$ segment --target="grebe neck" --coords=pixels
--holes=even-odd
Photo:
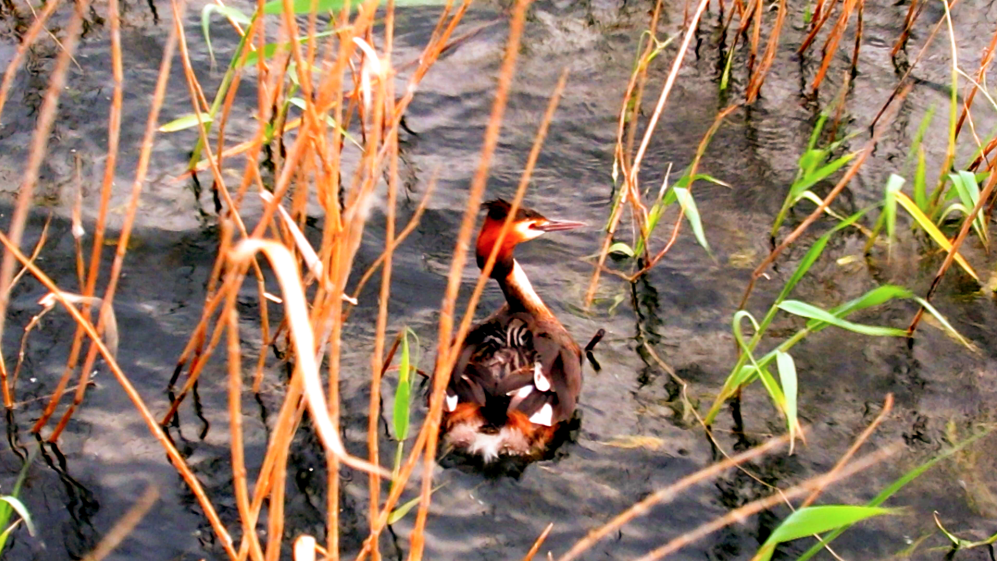
[[[524,311],[534,316],[552,316],[550,311],[543,302],[533,288],[526,274],[517,261],[513,259],[512,265],[507,274],[496,279],[502,289],[510,309],[515,312]]]

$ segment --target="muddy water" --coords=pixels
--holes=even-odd
[[[727,119],[700,168],[730,185],[698,184],[693,188],[716,259],[711,259],[686,231],[660,265],[634,286],[612,277],[602,280],[595,314],[578,313],[592,267],[580,259],[596,252],[612,194],[611,169],[616,116],[649,4],[596,1],[590,3],[542,2],[532,12],[488,194],[511,196],[553,85],[564,67],[572,73],[526,201],[544,214],[591,223],[587,230],[550,236],[521,248],[518,256],[538,291],[580,342],[602,327],[609,333],[596,352],[603,370],[586,374],[579,435],[551,460],[532,465],[518,477],[491,477],[456,467],[440,470],[427,537],[427,559],[519,559],[549,522],[555,526],[542,551],[563,552],[588,531],[651,492],[707,465],[715,455],[696,423],[682,416],[677,384],[640,350],[648,344],[688,382],[689,398],[705,412],[735,360],[730,321],[754,267],[768,251],[768,233],[818,112],[840,87],[847,61],[839,56],[819,97],[803,95],[820,62],[793,54],[803,37],[802,4],[792,9],[781,48],[759,102]],[[981,351],[971,355],[930,324],[920,330],[914,345],[828,329],[793,348],[800,376],[800,416],[810,428],[806,446],[749,466],[757,481],[740,472],[698,487],[636,521],[592,550],[586,559],[630,559],[735,507],[828,469],[878,412],[888,391],[896,396],[895,412],[866,447],[900,443],[900,454],[825,493],[825,501],[859,504],[943,447],[949,422],[965,437],[974,423],[993,421],[995,387],[994,300],[954,271],[941,286],[935,304]],[[156,485],[162,498],[111,559],[195,559],[223,557],[196,502],[109,373],[99,368],[83,407],[74,415],[57,447],[46,445],[21,493],[38,526],[38,536],[13,535],[10,559],[72,559],[88,552],[148,485]],[[407,219],[433,172],[441,183],[422,222],[396,257],[391,331],[407,324],[420,335],[426,365],[453,243],[487,117],[506,32],[500,22],[458,47],[432,70],[411,106],[401,171],[413,192],[399,212]],[[119,361],[154,413],[167,409],[167,380],[199,314],[218,238],[211,201],[175,179],[195,138],[190,132],[158,137],[133,245],[115,303],[122,336]],[[96,212],[111,88],[106,29],[96,19],[82,46],[63,98],[26,243],[38,240],[46,215],[54,216],[39,263],[62,287],[77,287],[69,221],[78,155],[89,230]],[[926,536],[915,557],[936,560],[945,541],[934,529],[931,511],[964,537],[983,538],[995,529],[993,438],[957,462],[944,463],[899,493],[889,504],[907,507],[901,515],[869,522],[839,538],[834,549],[848,559],[886,558]],[[658,184],[669,164],[683,169],[725,100],[716,92],[724,52],[717,47],[719,16],[710,11],[667,105],[643,166],[645,184]],[[942,259],[903,229],[889,262],[881,252],[868,263],[858,258],[865,240],[857,232],[838,235],[793,296],[827,308],[883,283],[899,283],[923,294]],[[214,360],[204,374],[196,399],[185,402],[172,435],[233,533],[239,531],[231,486],[224,364]],[[167,4],[158,4],[158,24],[146,3],[129,4],[124,31],[127,93],[112,228],[120,226],[170,15]],[[0,454],[0,484],[7,491],[22,465],[18,455],[37,446],[28,432],[62,372],[73,327],[66,315],[54,311],[29,338],[8,440]],[[941,40],[915,74],[918,82],[877,151],[836,204],[847,213],[879,200],[889,172],[905,172],[906,150],[929,106],[945,113],[948,57]],[[859,73],[842,120],[859,135],[849,143],[854,150],[897,78],[888,53],[908,8],[880,0],[867,6]],[[58,47],[49,41],[33,51],[4,111],[0,140],[5,229],[40,101]],[[348,446],[363,454],[376,287],[364,292],[346,332],[344,425]],[[308,430],[298,435],[288,487],[287,535],[323,534],[325,464]],[[681,559],[747,559],[788,510],[779,508],[700,540],[677,555]],[[719,440],[727,450],[783,433],[782,424],[759,386],[743,394],[744,440],[732,437],[732,411],[725,407],[717,422]],[[244,396],[248,464],[259,463],[281,393],[281,369],[274,363],[260,397]],[[966,1],[954,14],[962,65],[973,70],[997,19],[993,4]],[[366,480],[348,472],[343,482],[343,550],[353,553],[365,534]],[[9,365],[44,289],[28,278],[14,289],[3,346]],[[436,21],[433,9],[401,12],[396,60],[414,59]],[[748,309],[762,315],[807,247],[792,248],[756,289]],[[184,19],[197,72],[216,84],[199,31],[197,3]],[[240,300],[246,357],[259,353],[255,295],[248,289]],[[893,303],[855,318],[870,323],[905,326],[916,309],[907,303]],[[190,111],[180,68],[174,69],[163,121]],[[377,257],[384,216],[375,209],[357,264],[363,267]],[[929,129],[926,150],[936,169],[943,157],[947,123],[939,116]],[[381,547],[393,558],[406,554],[411,517],[398,522]],[[506,18],[498,6],[480,4],[468,16],[464,29]],[[911,57],[942,13],[932,4],[913,33]],[[995,263],[971,237],[965,254],[987,278]],[[794,319],[779,318],[763,344],[768,348],[800,327]],[[13,56],[18,21],[7,16],[0,58]],[[982,137],[994,128],[994,115],[978,100],[975,127]],[[219,24],[214,43],[223,60],[234,44]],[[661,60],[652,71],[650,93],[659,89],[667,70]],[[668,9],[666,33],[680,29],[682,9]],[[482,313],[501,304],[499,289],[489,287]],[[230,138],[253,127],[249,121],[228,127]],[[477,273],[469,266],[464,275],[465,299]],[[734,72],[733,90],[743,91],[747,76]],[[256,104],[248,89],[241,99],[248,114]],[[808,546],[800,542],[780,551],[790,556]],[[970,551],[958,559],[986,559],[983,551]]]

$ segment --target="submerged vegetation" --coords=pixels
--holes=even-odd
[[[485,28],[460,28],[471,2],[433,2],[439,18],[417,59],[395,61],[396,16],[403,3],[279,0],[240,7],[209,3],[200,10],[201,36],[189,36],[188,4],[174,1],[163,57],[119,230],[110,238],[108,220],[118,157],[125,88],[118,0],[108,0],[107,13],[113,80],[106,157],[96,224],[83,227],[78,197],[72,215],[79,293],[51,279],[43,261],[44,235],[30,256],[20,251],[60,97],[89,12],[87,1],[75,3],[37,120],[35,135],[7,232],[0,235],[5,251],[0,275],[0,331],[7,316],[17,267],[46,288],[45,311],[61,304],[77,324],[63,375],[30,430],[40,442],[27,444],[9,420],[10,442],[18,448],[55,443],[84,403],[99,354],[135,406],[135,414],[167,454],[214,533],[213,545],[229,559],[277,559],[293,548],[295,559],[340,558],[342,473],[367,480],[366,538],[355,558],[381,559],[384,536],[408,517],[408,559],[427,558],[426,529],[435,492],[446,493],[435,480],[444,390],[489,278],[480,276],[469,299],[459,298],[470,243],[497,147],[530,11],[530,0],[515,0],[507,16],[508,34],[481,151],[456,234],[432,350],[432,374],[418,335],[391,311],[394,258],[430,203],[436,179],[426,186],[408,223],[400,224],[400,135],[406,110],[424,78],[443,55]],[[642,499],[559,554],[562,561],[582,557],[593,545],[694,485],[736,469],[761,482],[751,471],[762,455],[798,452],[809,431],[803,411],[819,382],[799,367],[802,343],[827,329],[845,330],[850,338],[892,337],[913,346],[925,317],[968,354],[981,351],[932,300],[944,278],[959,275],[981,291],[997,289],[992,279],[962,251],[969,243],[989,250],[996,178],[997,136],[980,137],[975,125],[992,119],[972,112],[997,111],[986,82],[997,42],[996,32],[976,68],[961,67],[948,3],[914,60],[905,59],[910,32],[925,15],[927,2],[911,2],[903,32],[892,49],[899,80],[872,122],[847,122],[841,117],[860,75],[864,0],[815,0],[803,9],[806,36],[797,53],[820,61],[803,101],[816,108],[808,143],[795,155],[796,171],[780,207],[763,226],[769,253],[755,261],[740,304],[728,312],[735,360],[721,385],[696,389],[706,402],[689,399],[690,384],[643,339],[638,347],[680,388],[684,411],[714,448],[714,462]],[[653,6],[620,106],[610,176],[612,192],[582,309],[591,318],[605,313],[606,286],[634,288],[667,261],[686,224],[705,261],[723,260],[708,226],[709,203],[696,189],[707,183],[729,191],[743,188],[706,168],[720,130],[763,98],[787,19],[797,15],[784,0],[768,6],[760,0],[686,2],[676,34],[662,33],[663,1]],[[176,173],[198,193],[208,184],[216,212],[203,214],[216,233],[217,249],[200,316],[168,382],[169,407],[155,412],[118,363],[118,322],[113,307],[160,134],[196,131],[187,168]],[[950,432],[948,446],[925,457],[866,504],[814,504],[828,486],[895,456],[901,447],[895,442],[853,459],[891,412],[894,398],[885,394],[878,415],[833,468],[783,489],[764,483],[767,492],[642,556],[657,560],[717,530],[783,504],[794,511],[760,540],[754,559],[769,560],[781,543],[819,538],[801,558],[814,556],[854,523],[905,513],[885,501],[940,461],[962,453],[993,429],[987,424]],[[840,204],[839,197],[862,170],[915,86],[911,74],[931,41],[947,35],[952,46],[946,147],[943,162],[929,160],[923,143],[935,111],[927,110],[902,162],[885,179],[871,204]],[[654,170],[644,159],[710,8],[718,18],[715,41],[724,61],[716,85],[724,104],[688,160]],[[173,432],[180,404],[196,398],[197,386],[215,354],[227,367],[231,496],[215,496],[190,468]],[[892,262],[901,243],[941,260],[928,290],[887,281],[836,303],[809,301],[797,293],[830,246],[848,234],[861,239],[862,254],[847,256],[872,268]],[[341,384],[346,325],[365,284],[376,277],[380,280],[364,395],[368,400],[366,449],[345,437]],[[324,536],[292,535],[283,518],[297,432],[315,431],[325,460]],[[269,382],[280,388],[279,410],[268,427],[264,456],[247,456],[242,401],[275,377],[271,351],[289,376]],[[512,204],[522,202],[562,95],[571,85],[566,72],[552,92]],[[770,420],[764,410],[745,420],[741,403],[758,380],[785,431],[761,442],[749,427]],[[30,455],[11,494],[0,498],[0,551],[17,524],[9,519],[15,511],[30,531],[34,525],[18,495],[34,454]],[[3,80],[2,104],[32,42],[37,41],[58,2],[49,2],[27,29]],[[0,363],[0,387],[11,419],[17,408],[17,379],[24,360],[24,344],[8,377],[9,349]],[[201,40],[213,62],[229,59],[219,81],[197,73],[188,51]],[[191,113],[161,123],[163,99],[186,91]],[[938,528],[955,549],[991,545],[997,538],[966,540],[936,517]],[[364,268],[356,255],[370,239],[383,240],[380,256]],[[132,529],[156,499],[150,493],[120,525]],[[225,52],[215,40],[224,25],[239,35],[233,52]],[[757,281],[784,278],[770,299],[754,294]],[[830,102],[822,105],[830,71],[846,76]],[[847,68],[835,60],[849,31],[855,34]],[[717,431],[729,403],[734,447]],[[909,321],[876,315],[885,308],[902,304]],[[112,531],[98,550],[105,554],[125,537]],[[383,231],[370,235],[372,213],[383,213]],[[306,225],[318,215],[320,238],[306,236]],[[173,63],[181,65],[185,84],[169,81]],[[528,550],[525,560],[539,553],[551,527]],[[422,378],[430,378],[425,409],[418,395]],[[256,107],[246,109],[239,90],[255,95]],[[645,98],[660,81],[662,89],[652,107]],[[116,247],[108,273],[103,247]],[[103,296],[96,297],[101,270],[105,276]],[[25,329],[24,342],[40,318],[39,313]],[[235,514],[218,511],[231,498]],[[382,453],[385,434],[395,445]]]

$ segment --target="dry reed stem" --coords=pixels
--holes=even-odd
[[[963,242],[966,238],[974,220],[984,206],[989,200],[997,183],[997,169],[993,169],[984,188],[980,194],[979,199],[972,210],[966,217],[942,264],[939,268],[925,296],[925,300],[929,301],[934,292],[938,287],[943,277],[953,262]],[[908,336],[912,336],[924,312],[924,306],[919,308],[908,329]]]
[[[38,111],[37,124],[33,134],[27,161],[18,193],[17,201],[12,215],[7,236],[16,247],[20,247],[40,169],[46,154],[51,131],[58,109],[60,95],[65,85],[69,63],[78,44],[82,30],[84,13],[89,5],[89,0],[80,0],[76,5],[66,30],[67,36],[65,47],[57,56],[42,103]],[[3,333],[12,286],[12,280],[16,260],[11,252],[5,252],[0,267],[0,338]],[[17,68],[12,64],[8,69],[9,75],[13,79],[13,70]],[[4,360],[0,354],[0,361]]]
[[[666,487],[658,490],[633,505],[602,526],[589,532],[585,537],[577,542],[570,550],[560,557],[557,561],[569,561],[576,558],[607,536],[615,532],[634,519],[647,514],[656,504],[669,502],[682,492],[697,484],[715,477],[734,466],[750,461],[780,448],[790,440],[787,434],[770,440],[758,446],[693,473]]]
[[[682,535],[641,557],[636,561],[652,561],[663,558],[728,525],[745,521],[748,517],[770,508],[786,500],[790,500],[802,496],[812,490],[822,488],[869,468],[893,455],[900,449],[898,445],[874,452],[863,457],[839,471],[812,478],[783,492],[776,493],[764,498],[753,501],[693,530]]]
[[[844,0],[842,11],[836,24],[830,33],[822,50],[822,62],[817,74],[811,86],[811,92],[816,94],[833,59],[840,41],[848,25],[848,21],[855,6],[858,0]]]
[[[78,324],[83,325],[91,341],[100,353],[117,380],[133,403],[152,434],[163,447],[169,459],[190,488],[192,493],[198,501],[223,547],[231,559],[235,557],[231,539],[199,482],[171,441],[165,434],[145,404],[140,395],[123,372],[108,348],[100,338],[96,329],[93,325],[58,288],[56,284],[35,265],[28,260],[12,242],[4,234],[0,233],[0,241],[36,278],[44,286],[51,292]]]
[[[901,49],[905,48],[908,39],[914,23],[921,13],[926,3],[916,0],[912,0],[905,18],[904,28],[891,50],[890,57],[895,58]]]
[[[394,239],[392,244],[389,246],[391,251],[395,251],[407,237],[418,225],[435,188],[438,176],[438,171],[432,175],[425,191],[412,216],[404,227]],[[355,305],[363,288],[384,261],[388,248],[387,246],[385,251],[371,264],[361,277],[356,286],[350,298],[354,301],[350,303]]]
[[[522,561],[531,561],[538,551],[554,526],[553,522],[550,522],[545,528],[524,557]]]
[[[28,333],[34,326],[42,314],[38,314],[30,321],[29,325],[25,327],[20,346],[17,362],[8,388],[8,372],[4,361],[0,359],[0,383],[5,409],[10,410],[14,405],[14,389],[24,359]],[[29,260],[33,264],[37,259],[47,239],[48,230],[53,216],[50,212],[47,218]],[[11,286],[15,286],[21,277],[27,272],[27,268],[23,267],[12,279]]]
[[[35,20],[22,36],[17,51],[14,56],[9,62],[4,74],[3,80],[0,86],[0,117],[6,104],[7,98],[17,72],[20,67],[25,55],[33,45],[41,31],[46,29],[44,24],[60,4],[60,0],[54,0],[46,3],[40,15],[35,14]]]
[[[145,516],[159,498],[159,491],[154,485],[150,485],[136,502],[115,524],[103,537],[96,547],[81,560],[83,561],[101,561],[123,542]]]
[[[243,439],[241,399],[243,380],[241,362],[241,347],[239,335],[238,318],[235,299],[236,291],[230,290],[225,309],[222,313],[225,318],[226,328],[228,335],[228,359],[229,377],[228,388],[233,482],[234,493],[242,527],[242,541],[249,544],[249,556],[255,561],[263,560],[263,552],[256,532],[255,523],[250,526],[250,509]],[[223,227],[222,246],[219,250],[227,255],[231,237],[231,227],[226,223]]]
[[[631,202],[636,203],[639,198],[638,177],[641,163],[670,92],[703,12],[709,4],[709,0],[701,0],[686,31],[683,41],[677,53],[651,118],[648,123],[638,151],[625,178],[625,186],[634,197]],[[609,241],[621,217],[622,209],[628,195],[623,195],[616,211],[610,220],[610,232],[603,245],[585,296],[585,307],[590,306],[595,296],[601,271],[606,259],[610,245]]]
[[[344,448],[339,436],[338,428],[330,419],[315,354],[315,340],[308,314],[307,303],[301,286],[297,263],[287,248],[272,241],[246,239],[237,244],[228,255],[234,265],[244,265],[258,252],[263,252],[269,260],[281,286],[286,314],[289,320],[292,339],[297,350],[296,375],[302,379],[305,397],[315,425],[316,431],[328,454],[336,455],[342,463],[361,471],[377,471],[390,479],[390,473],[380,467],[349,455]]]
[[[107,317],[111,312],[114,296],[127,250],[132,228],[137,214],[139,202],[151,157],[153,142],[158,126],[159,111],[163,103],[174,51],[178,37],[175,28],[170,32],[167,40],[142,142],[132,190],[119,237],[108,283],[103,299],[96,326],[98,333],[102,332]],[[78,405],[82,402],[87,386],[87,382],[97,355],[97,349],[91,345],[81,370],[79,386],[73,400],[48,439],[55,443]],[[186,0],[173,0],[180,2],[180,7],[176,12],[180,18],[186,13]],[[44,425],[41,418],[33,429],[37,433]],[[54,395],[53,402],[58,401]]]
[[[388,319],[388,307],[390,298],[395,232],[398,180],[397,158],[398,154],[398,138],[396,133],[390,134],[384,141],[389,147],[389,168],[385,238],[385,245],[377,320],[376,319],[374,348],[371,358],[371,379],[368,421],[368,447],[369,461],[379,464],[379,433],[378,428],[381,406],[381,384],[383,371],[384,343]],[[391,53],[394,18],[394,1],[389,0],[385,20],[385,47],[381,62],[383,70],[380,80],[382,87],[381,103],[387,106],[386,116],[391,117],[394,101],[393,80],[386,79],[391,72]],[[373,530],[379,511],[381,478],[374,472],[369,477],[369,500],[368,511],[369,525]],[[380,552],[375,540],[371,554],[372,561],[380,561]],[[383,118],[375,125],[382,126]],[[375,174],[377,169],[371,169],[370,173]]]
[[[858,5],[857,24],[850,72],[857,75],[858,62],[863,31],[864,31],[864,8],[865,0],[858,0]]]
[[[858,450],[886,418],[892,410],[894,402],[893,393],[888,393],[885,399],[881,411],[873,421],[858,437],[842,457],[838,461],[828,474],[832,475],[840,471],[851,459]],[[816,487],[808,497],[804,501],[799,508],[805,508],[814,503],[823,491],[823,487]]]
[[[738,308],[740,310],[744,309],[757,281],[780,254],[794,242],[815,222],[822,216],[832,201],[836,198],[855,175],[873,150],[886,126],[874,127],[870,140],[858,151],[852,163],[839,181],[824,198],[809,216],[798,226],[757,266],[752,275]],[[910,90],[908,85],[897,98],[892,98],[896,103],[886,102],[891,109],[888,115],[888,121],[892,121],[893,116]]]
[[[622,146],[624,128],[626,128],[626,150],[622,157],[616,156],[620,161],[621,165],[628,164],[632,158],[638,129],[640,109],[642,104],[643,94],[647,81],[647,73],[650,62],[648,58],[655,49],[655,41],[649,39],[640,58],[639,70],[631,78],[628,84],[617,125],[617,152]],[[648,29],[651,38],[656,40],[663,0],[656,0]],[[633,110],[629,121],[630,126],[626,127],[627,121],[626,117],[628,102],[633,95]],[[628,171],[624,169],[624,176]]]
[[[469,241],[472,235],[487,180],[491,159],[497,146],[501,125],[514,72],[527,9],[531,0],[517,0],[512,12],[506,50],[499,74],[492,111],[486,130],[480,161],[469,190],[467,205],[459,232],[441,311],[439,330],[438,351],[429,410],[424,426],[428,433],[424,454],[421,496],[415,524],[410,536],[411,547],[409,557],[413,561],[422,558],[424,546],[424,531],[431,498],[433,471],[437,446],[439,424],[441,420],[443,396],[460,341],[451,342],[455,305],[467,256]],[[473,314],[473,308],[468,308],[467,314]]]
[[[965,97],[963,105],[963,109],[956,126],[956,136],[958,136],[969,112],[976,94],[979,88],[979,83],[983,82],[987,69],[993,60],[997,43],[997,29],[990,42],[983,55],[975,80],[971,85],[970,90]],[[981,152],[981,159],[983,155]]]
[[[890,97],[877,114],[871,123],[871,127],[875,127],[893,100],[906,86],[909,78],[913,70],[917,65],[925,54],[939,31],[945,23],[945,19],[941,18],[936,24],[928,36],[914,60],[909,66],[893,90]],[[950,0],[949,9],[953,8],[960,0]]]
[[[784,22],[787,11],[786,0],[780,0],[775,24],[770,34],[768,43],[764,54],[758,68],[753,74],[748,86],[746,94],[746,103],[750,104],[754,102],[757,97],[766,76],[771,67],[777,52],[781,30]]]
[[[700,0],[672,66],[656,105],[655,110],[649,122],[631,169],[631,181],[632,185],[638,185],[638,175],[641,163],[664,107],[665,103],[677,77],[677,75],[704,10],[709,5],[709,0]]]
[[[816,22],[812,27],[810,32],[801,44],[796,53],[802,55],[810,46],[823,26],[830,17],[836,4],[840,0],[831,0],[831,5],[825,9],[816,10],[813,16],[812,22]]]
[[[710,142],[725,118],[735,110],[741,107],[741,103],[736,103],[727,107],[718,114],[710,128],[700,141],[696,153],[690,166],[688,175],[691,179],[687,188],[691,190],[701,160]],[[684,209],[680,209],[679,213],[668,241],[661,251],[648,261],[646,266],[629,277],[628,281],[633,282],[652,268],[662,259],[676,242],[684,215]],[[645,243],[645,248],[650,244]]]
[[[748,63],[748,72],[753,73],[758,47],[760,41],[761,25],[763,17],[763,4],[761,0],[754,0],[753,4],[755,8],[754,13],[750,19],[753,23],[753,27],[751,36]]]

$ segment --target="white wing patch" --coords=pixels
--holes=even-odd
[[[538,360],[534,365],[534,384],[539,391],[544,392],[549,391],[551,386],[549,379],[544,375],[542,365]]]
[[[458,395],[450,395],[449,392],[446,396],[446,405],[448,412],[453,412],[457,406],[458,400]]]
[[[552,420],[553,412],[550,404],[544,404],[542,408],[532,416],[529,419],[531,423],[546,426],[552,426]]]

